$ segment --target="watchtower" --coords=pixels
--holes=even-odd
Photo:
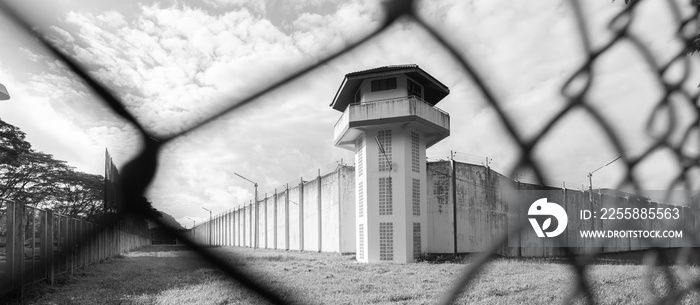
[[[330,107],[343,113],[334,127],[334,140],[335,146],[354,151],[356,160],[356,245],[357,260],[361,262],[385,262],[406,263],[415,261],[426,249],[427,224],[426,187],[426,149],[449,136],[449,115],[434,106],[448,94],[450,89],[416,65],[393,65],[355,72],[346,75]]]

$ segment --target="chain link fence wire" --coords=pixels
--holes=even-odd
[[[560,94],[566,99],[566,106],[557,112],[534,137],[528,138],[519,133],[513,121],[507,117],[502,104],[474,65],[475,60],[464,56],[442,33],[431,26],[417,13],[414,0],[392,0],[383,2],[385,18],[381,27],[343,49],[314,64],[288,75],[281,80],[237,103],[233,103],[222,111],[183,131],[167,136],[160,136],[149,133],[108,87],[91,76],[83,65],[54,46],[5,1],[0,3],[1,10],[21,28],[38,39],[49,51],[79,77],[116,113],[132,124],[140,132],[143,150],[124,166],[122,191],[126,205],[121,213],[137,212],[140,208],[131,204],[142,196],[153,179],[158,165],[158,153],[166,143],[200,128],[301,76],[305,75],[372,40],[400,18],[412,21],[432,36],[463,69],[483,98],[496,114],[511,140],[519,148],[518,159],[510,175],[514,177],[517,172],[529,171],[542,183],[543,165],[533,155],[533,151],[566,115],[575,111],[584,111],[601,128],[626,167],[624,179],[620,185],[640,189],[640,183],[633,173],[642,161],[658,150],[671,151],[681,169],[668,188],[681,187],[691,190],[691,172],[698,169],[700,156],[686,153],[682,147],[692,144],[700,131],[700,108],[697,103],[699,90],[690,91],[682,85],[689,80],[691,60],[686,51],[695,44],[698,27],[697,5],[691,15],[673,1],[664,1],[677,25],[676,38],[689,47],[679,51],[667,61],[659,61],[643,42],[643,37],[629,29],[640,1],[632,1],[608,23],[608,30],[614,35],[600,47],[594,47],[588,22],[584,16],[581,0],[569,0],[568,5],[573,9],[578,37],[586,58],[561,88]],[[599,109],[591,106],[590,87],[597,77],[593,67],[600,61],[601,56],[619,44],[632,44],[636,52],[643,57],[645,65],[654,72],[656,82],[664,91],[656,103],[653,114],[647,123],[646,132],[650,134],[656,121],[665,118],[668,123],[664,131],[654,136],[654,143],[638,155],[626,154],[614,123],[606,119]],[[234,265],[229,265],[220,257],[200,246],[157,219],[150,219],[168,230],[205,259],[216,265],[230,277],[274,304],[305,303],[300,299],[292,300],[281,295],[278,288],[264,285],[254,275]],[[476,254],[463,273],[442,296],[437,304],[452,304],[473,283],[498,250],[506,244],[508,233],[493,241],[487,251]],[[564,302],[593,304],[597,301],[585,270],[599,254],[576,255],[565,247],[565,259],[576,273],[569,293]],[[677,286],[672,269],[663,263],[672,259],[657,249],[648,254],[646,262],[648,269],[663,268],[664,278],[671,292],[653,300],[658,304],[678,303],[685,295],[700,290],[700,280],[695,280],[685,287]],[[696,121],[681,132],[683,137],[677,144],[670,140],[671,134],[682,128],[674,120],[673,114],[678,110],[678,102],[683,104],[694,111]],[[673,80],[669,72],[676,65],[683,69],[681,78]],[[698,253],[693,249],[681,249],[684,258]],[[652,272],[648,272],[647,278],[652,288]],[[518,231],[521,227],[510,227],[510,231]]]

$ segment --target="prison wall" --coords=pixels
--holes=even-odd
[[[455,246],[453,235],[454,231],[454,202],[451,195],[453,186],[452,179],[452,167],[450,161],[442,161],[440,162],[430,162],[426,164],[427,180],[427,207],[428,211],[427,240],[427,251],[431,253],[455,253],[454,245]]]
[[[217,215],[212,215],[212,219],[196,226],[187,233],[197,244],[263,248],[284,250],[355,253],[355,212],[354,167],[340,165],[330,173],[320,174],[315,179],[307,180],[300,179],[298,185],[288,185],[274,190],[272,194],[265,194],[255,203],[251,202]]]
[[[643,244],[639,239],[627,238],[606,240],[604,244],[600,239],[583,238],[578,234],[579,230],[610,230],[628,228],[630,223],[618,220],[596,218],[583,220],[577,214],[582,210],[600,211],[602,207],[639,208],[679,208],[686,234],[697,231],[699,210],[692,208],[675,206],[654,202],[647,198],[631,195],[623,196],[592,191],[576,190],[515,181],[491,169],[487,166],[451,161],[440,161],[427,163],[428,245],[427,253],[472,253],[485,251],[509,231],[509,218],[525,219],[529,205],[516,207],[517,210],[509,211],[508,194],[513,190],[526,190],[531,191],[518,196],[528,196],[522,201],[530,203],[540,198],[547,197],[548,201],[558,203],[566,210],[569,217],[568,229],[562,234],[568,248],[556,243],[555,239],[534,237],[530,234],[524,234],[529,227],[516,233],[510,247],[507,242],[496,251],[501,255],[515,257],[548,257],[565,255],[568,251],[575,254],[591,253],[597,246],[605,253],[632,251],[648,249],[653,246],[664,247],[680,247],[689,245],[681,239],[661,239],[653,245]],[[665,230],[670,229],[668,221],[634,220],[639,229]]]
[[[568,227],[563,236],[569,246],[564,248],[553,239],[540,238],[524,233],[527,229],[515,232],[510,243],[503,244],[496,252],[501,255],[515,257],[540,257],[561,256],[567,253],[586,254],[598,247],[605,253],[643,250],[653,246],[666,247],[688,246],[683,241],[665,239],[653,245],[643,244],[637,239],[612,239],[603,244],[595,244],[601,240],[583,238],[575,234],[580,230],[610,230],[621,228],[621,221],[594,219],[582,220],[577,216],[580,210],[599,210],[603,207],[642,208],[673,208],[678,207],[653,202],[646,198],[577,190],[514,181],[486,166],[448,160],[427,163],[426,195],[427,199],[427,253],[470,253],[486,251],[509,230],[509,218],[525,219],[529,205],[512,207],[508,202],[508,194],[513,190],[528,190],[523,201],[530,203],[547,196],[548,201],[560,204],[570,217]],[[188,233],[195,241],[205,244],[301,251],[355,253],[356,244],[355,169],[351,166],[338,166],[334,171],[306,180],[300,179],[298,185],[286,185],[262,196],[257,203],[250,203],[215,216],[212,221],[198,225]],[[695,232],[700,222],[700,214],[696,208],[679,207],[688,232]],[[666,222],[648,220],[636,220],[640,227],[662,230],[668,229]]]

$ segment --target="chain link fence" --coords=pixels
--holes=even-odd
[[[605,132],[606,138],[619,155],[626,169],[622,185],[640,189],[640,182],[633,172],[657,150],[671,151],[680,169],[669,188],[680,187],[692,190],[693,172],[698,170],[700,155],[688,153],[685,147],[697,139],[700,128],[700,108],[697,103],[699,90],[689,90],[684,84],[690,81],[700,82],[690,78],[691,58],[687,53],[697,40],[698,20],[697,8],[690,14],[675,1],[664,1],[677,26],[676,38],[686,44],[688,48],[680,50],[668,60],[659,60],[644,42],[644,38],[630,29],[636,10],[642,1],[631,1],[607,26],[612,35],[601,46],[594,46],[591,32],[582,7],[582,0],[566,1],[574,12],[578,38],[586,58],[563,85],[560,92],[567,102],[533,137],[525,137],[519,131],[514,121],[507,116],[502,103],[475,65],[475,59],[465,57],[444,33],[431,26],[418,14],[414,1],[392,0],[383,3],[385,18],[381,27],[336,53],[314,64],[288,75],[281,80],[189,128],[168,136],[161,136],[149,133],[125,107],[108,86],[102,84],[90,75],[81,63],[63,53],[38,33],[4,1],[0,6],[3,12],[28,33],[35,36],[49,50],[78,76],[115,112],[128,121],[138,130],[144,143],[143,150],[122,169],[123,193],[127,211],[138,211],[137,207],[127,205],[139,200],[152,181],[159,163],[158,154],[165,144],[210,123],[303,75],[309,74],[361,45],[368,44],[400,18],[415,23],[435,39],[458,64],[496,115],[512,141],[518,149],[518,159],[511,175],[521,171],[529,171],[543,184],[542,177],[546,166],[534,156],[534,150],[569,113],[583,111],[594,120],[597,126]],[[647,133],[652,134],[653,126],[662,117],[666,119],[666,128],[660,133],[653,134],[654,142],[641,153],[633,155],[626,153],[617,129],[619,124],[606,118],[602,111],[592,105],[591,88],[597,77],[595,66],[600,62],[602,56],[618,44],[630,44],[643,59],[647,68],[654,71],[655,81],[663,91],[647,124]],[[274,287],[263,285],[256,277],[237,266],[229,264],[184,236],[179,236],[180,240],[206,259],[217,265],[230,277],[274,304],[303,303],[303,300],[290,300],[280,295]],[[507,233],[493,242],[489,249],[475,256],[464,272],[441,297],[438,304],[451,304],[476,280],[498,250],[506,244]],[[598,254],[576,255],[564,248],[566,261],[575,272],[571,291],[564,303],[595,303],[596,298],[585,270]],[[654,300],[659,304],[677,303],[686,295],[700,288],[700,280],[695,280],[685,287],[676,287],[670,267],[664,267],[665,281],[676,290]],[[673,115],[681,106],[694,112],[695,122],[688,126],[676,125]],[[650,268],[662,265],[664,252],[657,251],[648,262]],[[680,78],[669,77],[669,71],[678,68],[682,71]],[[670,135],[679,131],[682,135],[680,141],[671,141]],[[158,219],[151,219],[161,226],[168,227]],[[180,234],[173,229],[170,233],[176,235]],[[509,228],[511,232],[521,228]]]

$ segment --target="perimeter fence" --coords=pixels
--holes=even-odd
[[[109,89],[88,73],[86,67],[55,47],[5,1],[0,4],[3,12],[29,34],[35,36],[54,56],[60,60],[102,98],[108,106],[137,129],[144,143],[143,150],[123,168],[123,192],[125,203],[137,202],[154,178],[158,164],[158,154],[164,145],[248,104],[303,75],[309,74],[362,45],[368,44],[400,18],[403,22],[412,22],[431,36],[437,44],[441,45],[471,81],[495,115],[518,152],[518,159],[512,173],[527,170],[540,178],[547,165],[535,158],[534,151],[552,131],[554,126],[565,120],[570,113],[580,111],[588,115],[605,134],[605,138],[620,156],[626,170],[623,185],[639,189],[640,182],[633,173],[656,152],[662,150],[671,154],[679,170],[668,189],[678,186],[692,189],[693,176],[700,166],[700,155],[688,150],[688,146],[696,147],[700,124],[699,91],[688,89],[687,83],[700,81],[691,79],[692,58],[687,51],[697,49],[700,41],[697,36],[699,26],[697,2],[693,1],[691,13],[676,1],[662,1],[667,10],[658,14],[670,14],[677,28],[675,40],[684,44],[688,48],[678,50],[670,59],[660,59],[645,43],[644,33],[632,32],[631,27],[636,22],[645,22],[636,18],[639,7],[652,1],[632,1],[612,19],[608,26],[605,41],[601,46],[593,46],[589,21],[584,16],[581,0],[570,0],[565,3],[573,9],[577,31],[571,34],[579,37],[584,59],[562,87],[560,93],[567,103],[552,116],[534,136],[523,136],[513,118],[507,115],[502,102],[474,64],[478,59],[470,58],[458,50],[461,46],[454,45],[448,35],[460,35],[458,30],[446,33],[430,25],[418,12],[414,1],[391,0],[383,3],[385,18],[380,27],[341,50],[272,84],[264,89],[241,100],[232,101],[228,107],[192,127],[168,136],[162,136],[150,133]],[[642,153],[633,155],[625,151],[619,131],[620,122],[609,119],[592,103],[591,88],[599,73],[594,67],[600,64],[602,55],[612,52],[613,47],[621,44],[631,45],[633,50],[643,58],[638,64],[653,72],[654,81],[661,90],[653,113],[648,120],[646,131],[654,140]],[[295,301],[281,295],[277,287],[264,284],[253,274],[249,274],[239,266],[231,265],[185,236],[180,235],[181,240],[204,258],[215,264],[233,279],[275,304],[305,303],[298,294]],[[480,272],[507,240],[507,234],[503,234],[472,260],[463,273],[442,296],[439,304],[452,304],[479,276]],[[564,299],[566,303],[576,300],[593,304],[597,298],[587,277],[586,268],[599,254],[593,253],[578,257],[564,247],[564,257],[575,273],[569,295]],[[655,298],[657,304],[677,303],[688,294],[697,293],[700,287],[700,280],[694,279],[681,288],[674,284],[673,269],[659,265],[660,259],[648,259],[649,268],[664,268],[663,286],[676,288],[670,292]],[[682,126],[676,123],[675,116],[681,108],[695,117],[694,123]],[[653,127],[662,117],[666,123],[662,131],[652,132]],[[681,77],[673,77],[669,71],[680,67]],[[139,211],[137,206],[127,206],[125,211]],[[671,139],[671,134],[681,133],[680,138]],[[152,219],[164,227],[168,227],[158,219]],[[663,257],[663,252],[658,251],[654,257]],[[698,249],[686,249],[697,255]],[[173,228],[170,233],[178,235]]]
[[[149,231],[137,232],[134,227],[126,224],[127,219],[122,219],[117,227],[105,227],[85,220],[56,213],[50,209],[41,209],[9,200],[0,200],[0,296],[16,291],[22,291],[25,285],[45,281],[52,285],[55,276],[68,273],[74,273],[76,269],[91,265],[134,248],[150,244]]]

